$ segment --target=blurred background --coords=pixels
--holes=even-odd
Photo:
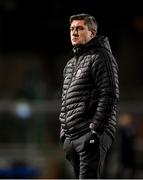
[[[74,14],[83,13],[88,13],[93,15],[97,20],[99,25],[98,34],[102,34],[108,36],[114,56],[115,56],[119,66],[120,94],[119,112],[118,117],[119,127],[117,131],[117,136],[105,164],[105,169],[103,174],[103,178],[143,178],[143,77],[143,10],[140,2],[136,1],[125,2],[120,0],[113,1],[97,0],[50,0],[46,1],[40,0],[1,0],[0,3],[0,178],[48,178],[54,179],[63,178],[74,178],[72,169],[70,165],[65,159],[62,145],[59,141],[59,134],[60,126],[58,118],[60,110],[60,106],[63,69],[68,59],[72,47],[70,43],[69,32],[69,16]]]

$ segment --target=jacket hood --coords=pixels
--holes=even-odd
[[[98,35],[100,36],[97,36],[92,39],[87,43],[83,45],[73,47],[73,54],[77,55],[86,51],[87,50],[93,49],[96,48],[104,48],[109,51],[112,52],[109,42],[108,38],[102,35]]]
[[[104,48],[111,52],[112,52],[108,38],[104,36],[100,35],[101,36],[98,36],[93,39],[96,45],[100,47]],[[91,41],[92,41],[92,40],[91,39]]]

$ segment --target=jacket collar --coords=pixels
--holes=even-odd
[[[104,48],[109,51],[112,52],[111,49],[109,42],[107,37],[100,35],[98,36],[97,36],[92,39],[87,43],[86,44],[73,47],[73,55],[78,56],[84,53],[89,50],[91,50],[97,48]]]

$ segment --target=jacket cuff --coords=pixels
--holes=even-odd
[[[96,122],[91,122],[89,125],[89,127],[93,132],[98,134],[99,135],[103,134],[104,130],[104,125],[100,123]]]

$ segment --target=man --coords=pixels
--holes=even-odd
[[[60,118],[61,126],[61,132],[60,136],[61,140],[64,144],[64,149],[66,154],[66,158],[70,161],[73,166],[76,178],[85,179],[100,178],[105,158],[114,138],[116,129],[116,114],[119,95],[118,82],[118,69],[116,61],[112,54],[110,46],[107,38],[103,36],[97,36],[97,22],[93,16],[86,14],[79,14],[70,17],[70,32],[71,42],[73,46],[73,55],[64,68],[64,77]]]

